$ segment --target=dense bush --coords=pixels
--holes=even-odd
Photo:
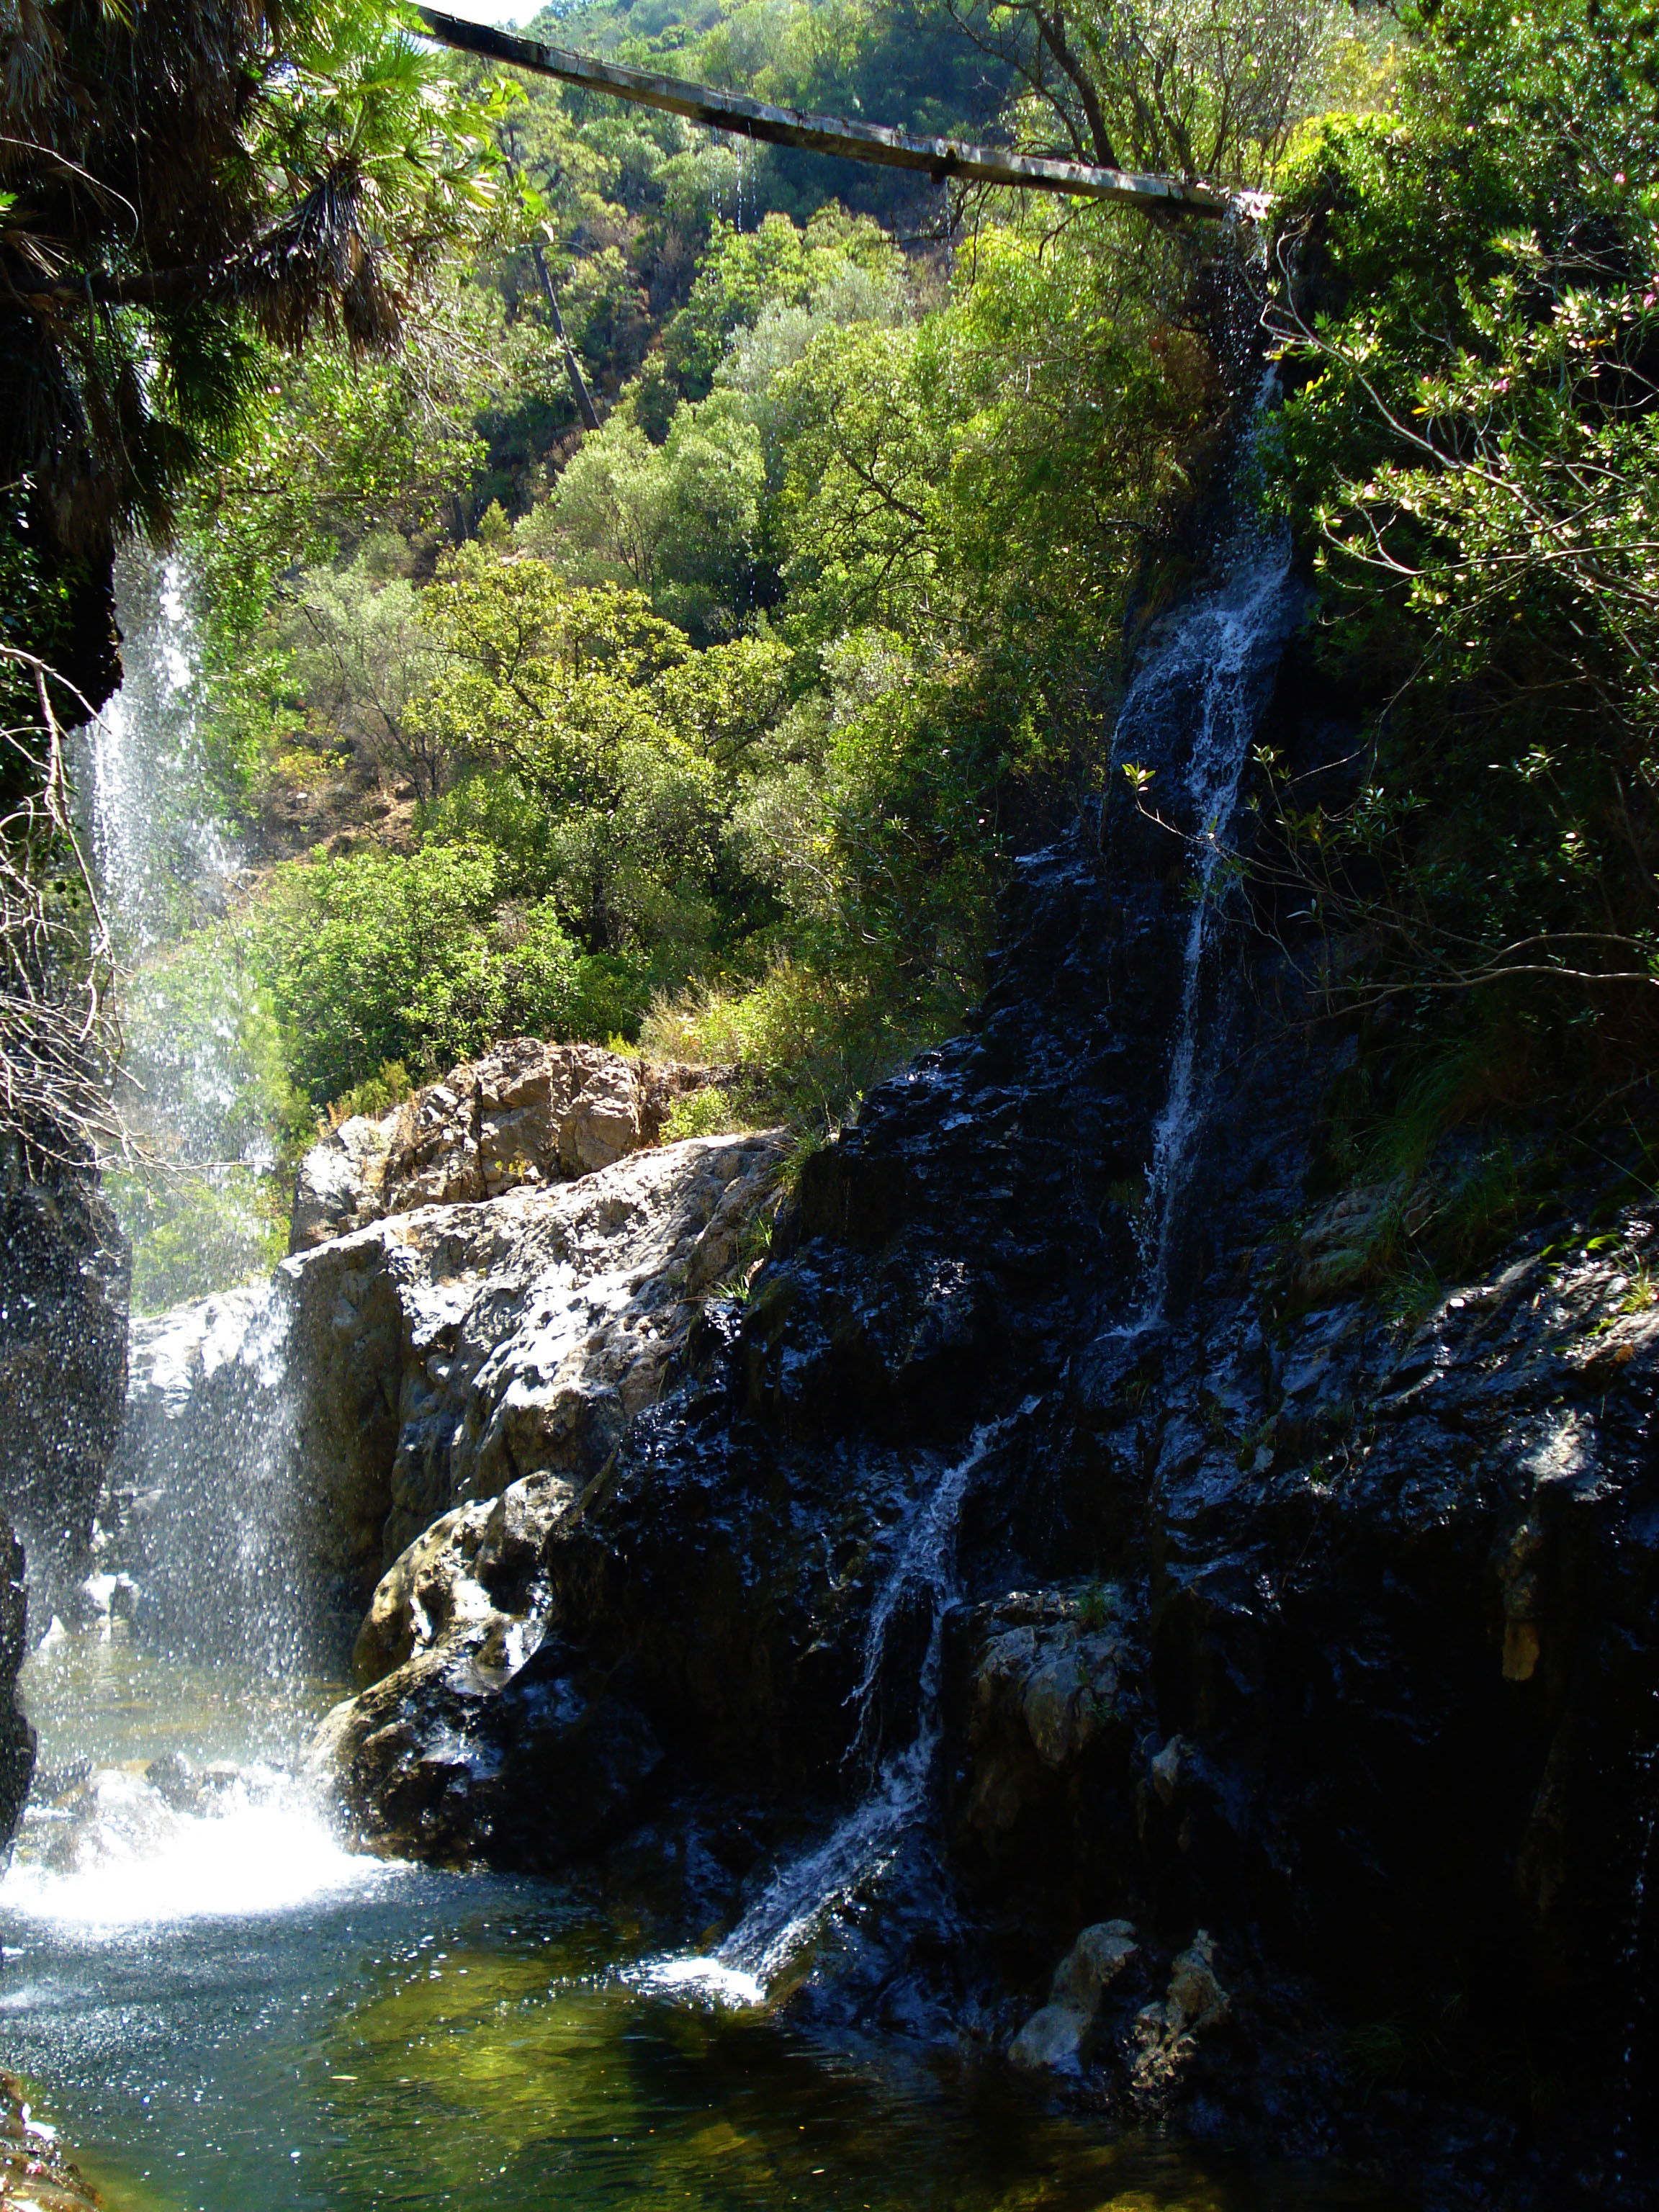
[[[1659,179],[1659,88],[1647,15],[1626,5],[1561,0],[1516,15],[1480,0],[1456,0],[1419,16],[1395,116],[1329,121],[1305,147],[1279,226],[1278,253],[1291,280],[1280,311],[1292,381],[1275,465],[1282,495],[1317,549],[1334,648],[1386,710],[1373,716],[1357,797],[1338,807],[1293,814],[1292,860],[1334,927],[1365,930],[1373,950],[1362,988],[1400,991],[1419,1035],[1486,1034],[1484,1058],[1529,1086],[1623,1084],[1632,1051],[1646,1057],[1659,965],[1659,572],[1649,493],[1659,476],[1659,273],[1654,216]]]
[[[318,1104],[345,1091],[382,1064],[401,1061],[429,1073],[465,1058],[503,1034],[564,1036],[611,1019],[627,1000],[627,976],[589,970],[547,902],[522,908],[498,901],[500,862],[486,846],[433,844],[407,856],[382,852],[288,865],[281,872],[253,933],[252,956],[269,985],[295,1079]]]

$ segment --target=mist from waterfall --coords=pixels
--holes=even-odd
[[[81,805],[116,953],[124,1050],[117,1097],[137,1161],[118,1164],[108,1184],[134,1252],[135,1304],[151,1310],[266,1273],[279,1248],[268,1181],[276,1166],[266,1016],[227,932],[242,868],[241,857],[215,801],[205,726],[205,684],[189,570],[181,560],[134,550],[124,554],[116,571],[125,679],[119,691],[78,736],[76,765]]]

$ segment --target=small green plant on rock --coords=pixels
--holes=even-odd
[[[665,1144],[685,1139],[741,1132],[755,1126],[738,1099],[726,1089],[711,1084],[677,1097],[662,1129],[661,1141]]]

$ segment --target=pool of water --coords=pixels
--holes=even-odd
[[[664,2205],[713,2212],[799,2204],[880,2212],[921,2207],[979,2212],[1306,2212],[1396,2203],[1346,2186],[1333,2172],[1235,2165],[1167,2142],[1117,2140],[951,2063],[817,2042],[765,2016],[651,1993],[626,1977],[645,1939],[552,1885],[393,1865],[349,1855],[281,1767],[328,1686],[275,1691],[226,1671],[165,1666],[118,1644],[87,1638],[32,1659],[24,1693],[40,1734],[46,1801],[33,1808],[0,1893],[0,2061],[24,2076],[115,2212],[355,2212],[361,2207],[527,2212]],[[181,1751],[196,1765],[225,1761],[190,1798],[164,1803],[143,1769]]]

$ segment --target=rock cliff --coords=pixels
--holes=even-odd
[[[1149,1309],[1138,1231],[1182,931],[1156,827],[1128,808],[1021,869],[977,1025],[870,1097],[855,1127],[807,1162],[746,1299],[712,1303],[684,1343],[685,1379],[611,1431],[593,1473],[504,1458],[392,1569],[359,1646],[367,1688],[332,1720],[318,1756],[382,1846],[544,1868],[609,1842],[609,1864],[677,1884],[686,1926],[751,1911],[796,1838],[821,1836],[926,1735],[927,1607],[895,1566],[963,1468],[953,1602],[945,1621],[933,1790],[913,1825],[799,1923],[795,1962],[773,1990],[806,2014],[1011,2053],[1018,2067],[1139,2118],[1224,2126],[1304,2148],[1431,2142],[1449,2197],[1489,2203],[1544,2160],[1546,2202],[1620,2185],[1620,2081],[1650,2057],[1643,2010],[1659,1642],[1658,1220],[1628,1208],[1593,1240],[1571,1205],[1410,1326],[1342,1288],[1342,1224],[1310,1194],[1317,1105],[1346,1047],[1308,1027],[1297,959],[1234,942],[1206,1036],[1205,1110],[1162,1306]],[[1559,2115],[1540,2148],[1535,2099]]]
[[[38,1606],[48,1613],[85,1571],[97,1501],[122,1420],[125,1376],[128,1258],[117,1223],[92,1171],[47,1165],[31,1170],[14,1142],[0,1149],[0,1506],[25,1540]]]
[[[125,1390],[128,1259],[123,1240],[93,1171],[27,1160],[15,1139],[0,1141],[0,1847],[9,1841],[21,1816],[33,1765],[35,1736],[15,1705],[15,1684],[26,1650],[30,1607],[38,1634],[57,1610],[71,1608],[90,1561],[94,1515],[121,1425]]]
[[[352,1118],[306,1155],[297,1175],[290,1250],[301,1252],[374,1221],[428,1204],[482,1201],[515,1189],[578,1178],[657,1143],[676,1097],[715,1079],[711,1073],[622,1056],[599,1047],[519,1038],[502,1042],[477,1062],[462,1064],[384,1116]]]

